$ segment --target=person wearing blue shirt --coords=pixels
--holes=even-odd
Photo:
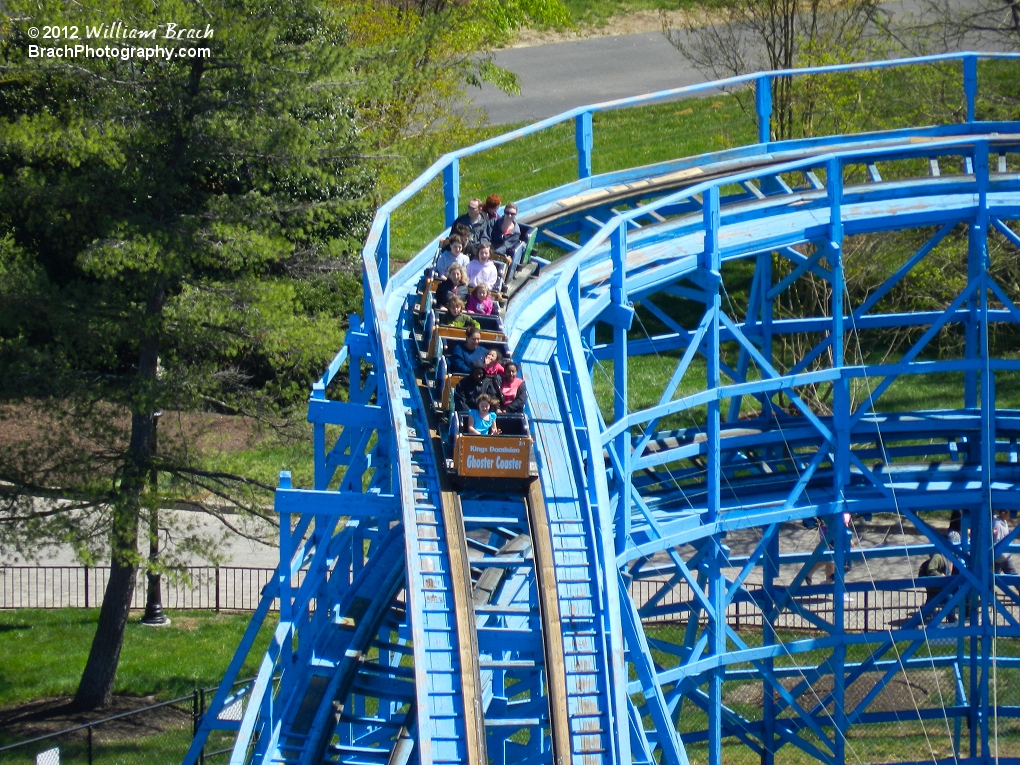
[[[496,414],[494,410],[495,403],[499,403],[497,399],[483,395],[478,397],[475,409],[470,411],[467,423],[467,432],[476,435],[499,435],[500,431],[496,425]]]
[[[475,362],[484,360],[487,349],[480,345],[481,333],[477,328],[467,328],[465,341],[456,345],[449,356],[447,369],[449,374],[469,375]]]

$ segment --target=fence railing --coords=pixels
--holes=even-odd
[[[54,566],[2,566],[0,570],[0,609],[29,608],[49,609],[74,607],[97,608],[101,606],[110,571],[108,567]],[[196,566],[187,568],[179,575],[161,577],[162,605],[167,609],[255,611],[263,588],[272,579],[274,568]],[[146,597],[146,574],[140,570],[136,576],[131,608],[144,608]],[[303,572],[299,572],[299,583],[303,578]],[[276,600],[273,611],[279,607]]]
[[[633,166],[632,156],[614,160],[604,157],[610,144],[598,141],[603,129],[598,120],[612,113],[708,96],[720,92],[748,92],[748,120],[741,120],[740,138],[725,142],[717,148],[769,143],[777,137],[802,138],[812,135],[855,134],[903,126],[896,117],[908,117],[910,126],[993,120],[985,102],[998,98],[996,77],[979,78],[979,63],[1020,61],[1020,54],[962,52],[913,58],[831,65],[755,73],[579,107],[444,155],[416,179],[378,209],[362,257],[377,264],[380,290],[386,290],[392,265],[412,258],[463,210],[466,198],[487,192],[496,180],[480,167],[517,168],[537,160],[515,183],[501,177],[499,186],[504,198],[527,199],[576,178],[579,192],[593,175]],[[865,118],[825,125],[823,132],[797,132],[784,136],[777,134],[773,91],[777,82],[788,81],[796,92],[803,90],[815,120],[822,120],[824,93],[838,100],[838,87],[830,80],[842,76],[856,76],[851,89],[859,95],[866,91],[871,97],[853,113],[883,115],[879,125]],[[914,114],[907,104],[895,101],[883,75],[942,67],[940,88],[924,80],[905,85],[909,93],[922,89],[952,91],[952,105],[946,105],[947,115]],[[664,152],[645,155],[646,146],[638,147],[642,164],[697,154],[707,150],[677,151],[675,144],[684,134],[727,133],[727,125],[704,122],[713,116],[687,108],[670,117],[681,126],[678,133],[666,129]],[[544,174],[551,167],[576,163],[577,171],[569,178],[550,181]],[[375,301],[366,285],[366,317],[371,316]],[[522,215],[531,204],[525,201],[520,210]]]
[[[848,600],[844,602],[844,632],[884,632],[901,625],[920,611],[926,602],[927,594],[923,588],[885,589],[882,582],[847,582]],[[645,623],[686,623],[690,613],[688,606],[697,604],[689,584],[683,581],[670,587],[668,582],[654,579],[634,580],[630,585],[629,592]],[[761,630],[764,620],[762,610],[753,599],[761,587],[749,585],[747,590],[752,599],[734,601],[726,611],[727,623],[735,629],[747,628]],[[815,592],[797,596],[798,607],[825,622],[832,623],[835,611],[832,592],[816,586]],[[773,624],[775,629],[814,631],[819,629],[818,624],[789,608],[783,612]],[[1020,622],[1020,606],[1010,598],[1000,595],[999,599],[1002,609]],[[707,616],[700,611],[700,620],[707,624]]]
[[[0,609],[29,608],[47,609],[101,606],[109,567],[43,566],[0,567]],[[170,610],[254,611],[258,604],[262,589],[272,578],[275,569],[244,567],[210,567],[189,567],[186,578],[163,579],[163,608]],[[885,590],[875,588],[851,592],[852,601],[845,603],[845,630],[865,632],[886,630],[916,613],[925,602],[925,590],[918,588]],[[666,582],[653,579],[641,579],[630,583],[630,594],[646,622],[684,622],[687,618],[685,604],[695,601],[689,585],[683,581],[663,592]],[[732,627],[762,627],[762,613],[752,601],[738,601],[729,606],[727,617]],[[819,593],[798,598],[799,602],[817,616],[831,620],[833,610],[832,595]],[[785,613],[776,627],[794,629],[816,629],[813,623],[792,613]],[[145,574],[139,572],[131,607],[141,610],[145,605]],[[1020,609],[1011,601],[1003,604],[1020,620]],[[646,608],[654,598],[653,608]],[[272,610],[279,610],[277,600]]]

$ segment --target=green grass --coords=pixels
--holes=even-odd
[[[263,442],[239,451],[215,451],[206,456],[205,463],[208,469],[243,475],[271,486],[276,486],[279,478],[279,472],[283,470],[291,471],[293,486],[311,486],[313,473],[313,448],[311,430],[310,426],[306,437],[292,442],[282,442],[270,436]]]
[[[138,621],[139,614],[133,614],[127,626],[113,693],[134,696],[155,696],[162,700],[184,695],[198,688],[214,687],[219,683],[250,619],[248,614],[217,614],[206,611],[170,611],[171,625],[157,629],[143,626]],[[7,707],[46,697],[73,696],[84,667],[98,621],[99,609],[70,609],[48,610],[19,609],[0,613],[0,703],[0,707]],[[276,618],[272,616],[262,628],[240,677],[253,676],[275,628]]]
[[[139,734],[127,737],[121,731],[112,732],[102,725],[93,730],[92,761],[98,763],[116,763],[120,765],[154,765],[158,763],[176,763],[182,760],[192,741],[192,726],[191,721],[181,709],[180,720],[172,724],[162,723],[163,729],[154,735],[143,735],[148,727],[143,715],[137,719]],[[0,753],[0,764],[23,765],[31,762],[38,752],[53,747],[59,747],[62,763],[89,763],[87,736],[85,730],[67,734],[46,741]],[[216,751],[232,746],[232,740],[225,740],[220,733],[218,742],[206,747],[206,751]],[[214,759],[206,758],[206,762],[226,762],[226,756]]]
[[[599,113],[594,116],[593,172],[600,173],[709,152],[755,141],[756,129],[752,115],[743,109],[736,96],[722,94],[658,105]],[[497,192],[506,201],[524,198],[577,179],[577,159],[573,120],[462,159],[460,165],[460,208],[465,209],[467,200]],[[392,216],[392,264],[404,263],[443,229],[442,179],[436,179],[399,209]],[[466,146],[511,131],[521,125],[489,126],[469,133],[461,145]],[[412,181],[409,176],[392,182],[398,185]]]

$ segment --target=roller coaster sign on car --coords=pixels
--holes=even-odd
[[[458,436],[455,457],[458,475],[469,477],[527,478],[529,474],[530,448],[531,438],[499,436],[495,437],[462,435]]]

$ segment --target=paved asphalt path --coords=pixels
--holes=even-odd
[[[519,75],[522,94],[512,98],[486,82],[481,90],[473,89],[468,93],[473,105],[484,110],[492,124],[533,121],[551,116],[580,105],[689,85],[704,81],[702,75],[688,64],[660,32],[595,38],[537,46],[500,50],[494,54],[494,63]]]
[[[575,41],[495,51],[494,63],[517,74],[520,80],[522,95],[510,97],[487,82],[481,89],[471,88],[467,94],[472,104],[486,113],[492,125],[536,121],[578,106],[695,84],[706,80],[670,43],[660,32],[580,39]],[[883,4],[883,9],[898,21],[917,17],[921,6],[919,0],[900,0]],[[963,4],[973,0],[956,0]]]

